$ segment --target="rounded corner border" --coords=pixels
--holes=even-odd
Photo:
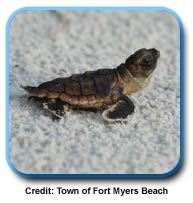
[[[6,119],[6,159],[9,166],[14,173],[22,177],[27,178],[66,178],[70,179],[79,178],[89,178],[95,179],[97,178],[110,179],[137,178],[135,179],[142,178],[168,178],[176,174],[181,168],[183,164],[184,156],[184,27],[181,19],[179,15],[173,10],[167,7],[163,7],[155,6],[151,7],[147,6],[143,7],[144,6],[128,7],[110,7],[106,6],[98,7],[93,6],[89,7],[60,7],[62,6],[56,7],[49,6],[47,7],[38,6],[36,7],[22,7],[14,11],[8,18],[6,24],[6,37],[5,35],[6,41],[5,45],[6,55],[6,64],[5,79],[6,77],[5,84],[5,94],[6,115],[5,113]],[[15,16],[24,11],[35,10],[56,10],[61,10],[118,10],[152,10],[165,11],[174,16],[178,23],[180,32],[180,155],[179,160],[174,168],[167,172],[162,174],[28,174],[21,172],[14,167],[9,158],[9,35],[9,31],[10,25]]]

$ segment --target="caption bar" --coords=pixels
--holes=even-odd
[[[45,194],[52,195],[56,194],[61,195],[75,195],[84,194],[89,195],[91,194],[96,195],[94,194],[106,195],[110,194],[124,196],[124,195],[147,194],[153,195],[160,194],[168,194],[168,189],[164,187],[160,188],[153,188],[141,187],[140,189],[138,188],[130,188],[110,187],[107,188],[91,187],[81,189],[73,188],[67,188],[59,187],[53,188],[49,187],[37,188],[26,187],[25,189],[25,193],[30,195],[31,194]]]

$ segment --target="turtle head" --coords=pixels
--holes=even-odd
[[[154,48],[150,49],[146,49],[144,48],[139,50],[132,55],[126,60],[125,64],[127,68],[132,75],[134,77],[139,78],[144,77],[148,77],[153,71],[156,67],[158,59],[160,56],[160,52]]]

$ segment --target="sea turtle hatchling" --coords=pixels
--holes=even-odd
[[[110,121],[124,120],[134,112],[135,107],[132,101],[126,96],[139,90],[146,86],[149,82],[153,72],[157,64],[157,61],[160,56],[160,52],[154,48],[148,49],[143,48],[137,51],[126,59],[125,63],[120,64],[116,69],[101,69],[94,71],[87,71],[82,74],[74,74],[69,77],[65,77],[57,78],[51,81],[45,82],[36,87],[28,86],[20,86],[29,93],[29,98],[40,98],[44,101],[43,106],[49,110],[55,117],[61,118],[65,112],[65,105],[70,106],[76,109],[94,109],[107,108],[108,105],[114,105],[108,109],[104,110],[103,115],[103,119]]]

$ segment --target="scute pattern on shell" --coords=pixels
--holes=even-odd
[[[88,71],[82,74],[74,74],[71,76],[67,78],[58,78],[52,81],[46,82],[41,84],[38,88],[41,89],[47,89],[48,92],[53,92],[64,93],[68,95],[69,96],[76,96],[80,98],[86,96],[94,96],[92,95],[99,96],[108,96],[110,92],[112,85],[113,82],[116,82],[115,72],[111,69],[100,69],[96,71]]]
[[[118,83],[118,78],[117,73],[115,69],[102,69],[94,71],[88,71],[82,74],[74,74],[69,77],[65,77],[57,78],[51,81],[44,82],[37,87],[27,86],[20,86],[31,94],[29,98],[37,97],[38,98],[59,99],[65,103],[69,104],[73,106],[87,108],[98,108],[105,105],[111,104],[119,99],[119,94],[117,95],[112,94],[113,90]]]

